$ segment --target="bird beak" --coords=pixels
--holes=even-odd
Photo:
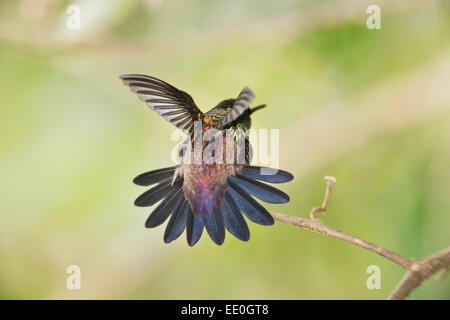
[[[250,109],[250,114],[251,114],[256,111],[265,107],[267,106],[264,104],[262,105],[260,105]]]

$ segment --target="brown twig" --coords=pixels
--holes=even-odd
[[[322,205],[319,207],[315,207],[310,211],[309,215],[312,221],[313,220],[317,220],[317,214],[321,212],[325,215],[326,215],[326,210],[329,200],[331,193],[332,186],[337,182],[337,178],[329,176],[325,176],[324,179],[327,183],[325,195]]]
[[[337,181],[335,177],[325,176],[325,180],[327,184],[324,200],[320,207],[315,207],[309,212],[310,219],[301,218],[272,212],[271,213],[275,220],[293,225],[302,228],[340,239],[375,253],[397,264],[407,270],[406,274],[391,294],[388,299],[404,299],[416,288],[424,281],[443,268],[445,273],[450,267],[450,247],[447,248],[435,254],[423,259],[414,259],[408,258],[367,241],[344,232],[338,230],[324,224],[317,219],[317,214],[321,212],[325,214],[333,186]]]
[[[442,269],[446,269],[450,267],[450,247],[447,248],[426,258],[417,260],[416,262],[412,264],[402,279],[390,295],[388,299],[395,300],[400,300],[404,299],[416,288],[424,281],[428,279],[437,272]]]

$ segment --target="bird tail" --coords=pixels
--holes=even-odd
[[[264,174],[266,168],[255,166],[245,166],[242,170],[228,177],[225,182],[220,185],[215,197],[195,197],[193,202],[186,199],[183,191],[184,177],[173,177],[176,167],[165,168],[144,173],[134,179],[135,184],[147,186],[158,183],[155,187],[142,194],[134,203],[138,206],[150,206],[161,200],[160,204],[152,212],[146,222],[146,227],[151,228],[161,225],[170,217],[164,236],[164,241],[168,243],[175,240],[186,230],[187,241],[190,246],[195,245],[199,240],[205,227],[210,237],[216,244],[221,245],[225,240],[225,229],[241,241],[249,241],[250,233],[244,215],[251,221],[261,225],[272,225],[274,221],[270,213],[259,203],[253,197],[268,203],[285,203],[289,201],[289,196],[283,192],[265,183],[284,183],[292,180],[294,175],[282,170],[271,171],[271,175]]]

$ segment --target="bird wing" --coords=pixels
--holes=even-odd
[[[193,136],[194,128],[194,121],[200,120],[203,114],[199,109],[190,95],[159,79],[149,76],[137,74],[121,75],[120,77],[125,85],[129,86],[131,91],[137,94],[141,100],[145,102],[151,109],[157,112],[167,120],[175,125],[179,129],[189,131],[191,137]]]
[[[248,87],[245,87],[240,93],[234,103],[232,107],[226,116],[219,122],[218,128],[223,128],[228,124],[234,121],[238,118],[247,110],[254,99],[255,95],[253,91]]]

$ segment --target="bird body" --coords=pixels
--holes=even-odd
[[[226,229],[240,240],[247,241],[251,235],[242,213],[251,221],[264,225],[270,225],[274,223],[272,216],[251,195],[269,203],[284,203],[289,201],[289,197],[283,192],[259,181],[275,183],[287,182],[293,179],[292,174],[278,169],[273,175],[264,175],[260,167],[250,166],[251,158],[251,146],[245,133],[251,126],[250,114],[265,106],[249,107],[254,98],[254,92],[249,88],[244,88],[236,99],[226,99],[206,113],[202,113],[188,94],[159,79],[142,75],[123,75],[120,79],[152,109],[186,133],[187,138],[180,151],[181,163],[175,166],[151,171],[140,175],[134,179],[135,184],[147,186],[154,184],[158,184],[137,198],[135,202],[136,206],[151,206],[161,201],[146,221],[146,227],[157,227],[170,217],[164,237],[165,243],[177,239],[186,228],[187,242],[192,246],[200,239],[204,227],[213,241],[219,245],[223,243]]]

